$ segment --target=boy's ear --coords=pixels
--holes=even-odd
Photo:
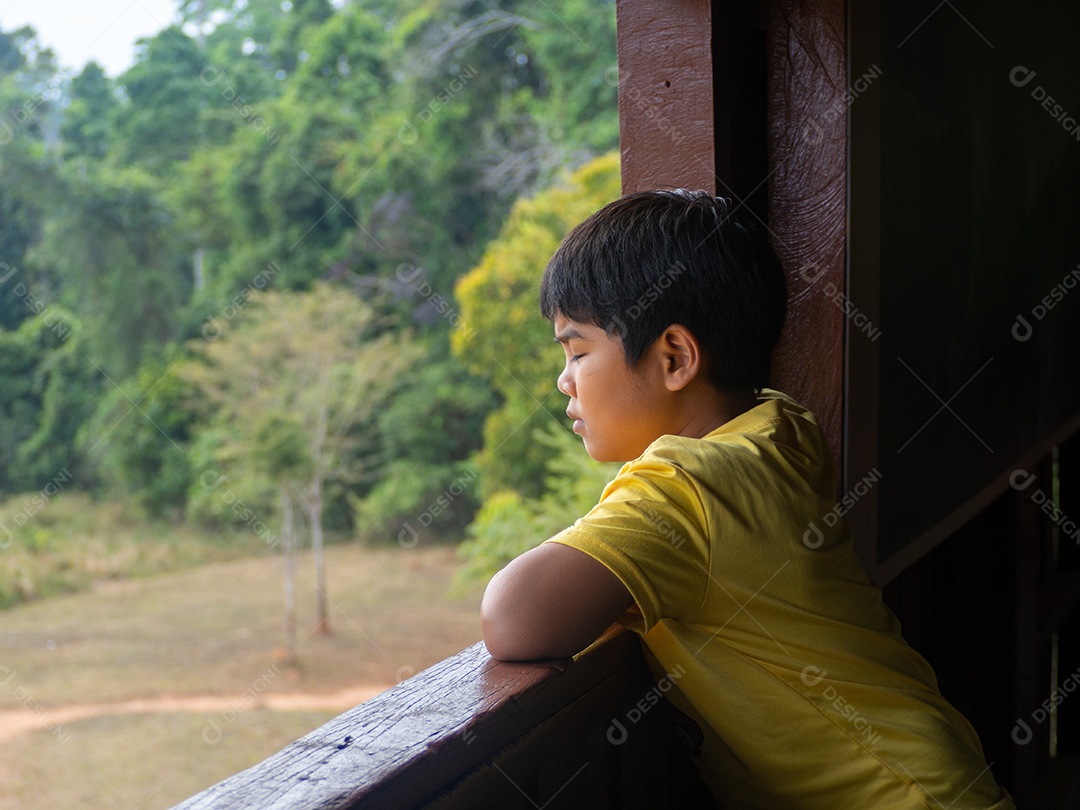
[[[682,324],[672,324],[667,327],[657,340],[656,346],[663,364],[663,376],[666,388],[671,391],[679,391],[686,387],[703,370],[703,359],[700,345],[692,332]]]

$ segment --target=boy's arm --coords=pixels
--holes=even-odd
[[[629,591],[610,570],[583,552],[559,543],[546,543],[519,556],[493,577],[486,589],[481,606],[481,621],[485,643],[492,656],[501,660],[521,660],[568,657],[578,653],[599,637],[634,602]]]

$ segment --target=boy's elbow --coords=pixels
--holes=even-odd
[[[511,577],[505,577],[505,570],[495,576],[488,585],[481,604],[480,615],[481,626],[484,642],[491,656],[499,661],[522,661],[556,656],[538,635],[541,629],[522,609],[523,603],[522,594],[515,589]]]
[[[485,611],[481,611],[481,625],[484,643],[492,657],[501,661],[522,660],[515,656],[513,646],[502,624],[494,617]]]
[[[531,657],[521,648],[520,635],[513,626],[512,607],[503,603],[504,597],[493,579],[484,595],[480,612],[481,629],[486,647],[493,658],[503,661],[527,660]]]

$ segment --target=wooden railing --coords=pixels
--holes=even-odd
[[[369,808],[373,810],[415,808],[543,808],[547,810],[562,808],[708,808],[713,804],[676,734],[665,704],[644,701],[654,685],[634,635],[618,632],[577,660],[507,663],[494,661],[480,642],[334,719],[255,766],[233,776],[179,805],[186,810],[217,808]]]

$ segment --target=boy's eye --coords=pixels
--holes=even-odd
[[[578,360],[585,355],[581,354],[577,354],[575,355],[571,355],[571,359],[570,357],[571,362],[577,361]]]

